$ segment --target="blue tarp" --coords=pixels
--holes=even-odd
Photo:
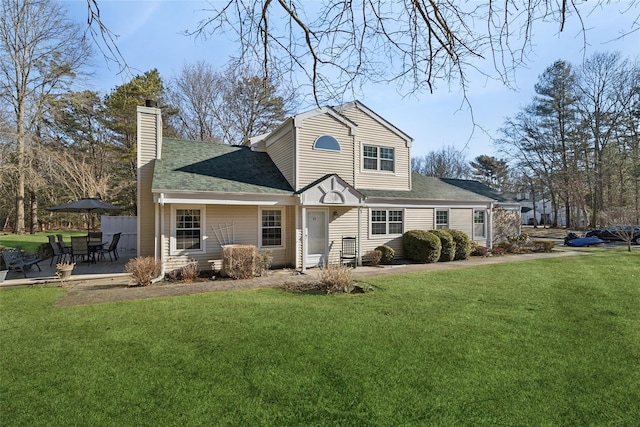
[[[591,237],[578,238],[565,241],[565,245],[570,246],[577,247],[581,247],[602,244],[606,242],[594,236]]]

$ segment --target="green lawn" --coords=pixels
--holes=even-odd
[[[65,308],[51,306],[65,291],[55,288],[26,288],[0,291],[1,362],[0,367],[0,423],[7,426],[130,425],[353,426],[478,425],[637,426],[640,422],[640,253],[608,249],[581,256],[371,279],[377,290],[363,295],[325,295],[295,294],[273,289],[216,293]]]
[[[33,253],[37,252],[38,248],[41,244],[48,243],[48,235],[53,235],[62,234],[65,241],[70,243],[70,236],[87,235],[87,230],[71,230],[59,231],[55,231],[47,232],[40,232],[32,234],[25,234],[21,235],[13,234],[0,234],[0,248],[20,248],[29,253]]]

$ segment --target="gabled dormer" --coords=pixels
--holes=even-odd
[[[410,190],[410,148],[412,139],[362,104],[356,101],[336,107],[322,107],[299,114],[288,120],[271,133],[252,138],[251,143],[254,150],[266,151],[296,192],[324,175],[335,174],[355,188],[395,190]]]

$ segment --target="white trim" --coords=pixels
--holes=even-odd
[[[312,150],[316,150],[329,152],[340,153],[342,150],[340,143],[336,138],[329,134],[325,133],[317,137],[314,141],[312,148]],[[316,145],[319,139],[324,137],[328,137],[333,139],[338,145],[338,150],[334,149],[326,148],[316,147]]]
[[[404,208],[400,208],[391,206],[392,207],[386,206],[388,207],[369,207],[368,218],[368,240],[383,239],[387,239],[396,237],[400,236],[404,233],[405,229],[406,219],[406,212]],[[372,234],[372,211],[386,211],[386,234]],[[402,211],[402,231],[399,233],[389,233],[389,211]]]
[[[433,212],[433,223],[434,229],[443,228],[450,228],[451,222],[450,208],[442,209],[444,208],[435,208]],[[437,213],[440,212],[446,212],[447,214],[447,221],[446,226],[442,227],[438,227],[437,218]]]
[[[283,207],[260,207],[258,210],[258,249],[286,249],[286,209]],[[263,246],[262,239],[262,212],[265,210],[276,210],[280,211],[281,215],[281,222],[280,226],[281,230],[281,245],[267,246]]]
[[[365,112],[368,115],[378,122],[384,127],[390,130],[404,140],[406,148],[410,148],[413,140],[413,138],[408,135],[366,106],[359,101],[358,100],[343,104],[337,107],[335,107],[337,111],[341,113],[344,111],[354,107],[358,108]]]
[[[361,142],[360,153],[360,172],[365,174],[369,173],[374,174],[378,174],[397,175],[396,170],[397,163],[397,159],[395,147],[389,146],[373,143]],[[364,159],[365,161],[364,150],[365,146],[376,147],[377,149],[377,158],[376,156],[377,166],[376,164],[377,169],[366,169],[364,166]],[[389,160],[387,159],[381,159],[380,148],[391,149],[393,152],[393,170],[386,170],[380,169],[380,162],[383,160]],[[368,159],[372,159],[371,157],[367,157]]]
[[[227,205],[256,205],[260,206],[293,205],[297,205],[297,199],[293,194],[289,195],[254,194],[238,193],[222,193],[200,192],[171,193],[159,190],[154,190],[154,202],[159,203],[162,195],[162,200],[166,203],[178,204]]]
[[[169,251],[170,255],[175,256],[181,255],[202,254],[206,254],[206,205],[171,205],[171,215]],[[176,249],[176,218],[178,209],[195,209],[200,210],[200,249],[196,250],[180,250]]]
[[[486,239],[487,237],[487,215],[486,210],[478,209],[473,209],[472,218],[472,238],[473,240],[482,239]],[[475,220],[475,216],[476,212],[481,212],[483,215],[483,235],[476,235],[475,228],[476,225]]]

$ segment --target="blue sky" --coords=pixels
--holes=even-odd
[[[543,70],[558,59],[566,60],[577,66],[587,57],[596,52],[620,50],[624,57],[638,58],[640,51],[640,30],[620,39],[621,32],[639,28],[640,5],[629,10],[629,3],[623,2],[619,4],[603,6],[591,13],[583,12],[588,45],[584,45],[577,21],[572,20],[561,34],[556,23],[537,27],[533,35],[533,49],[527,65],[515,73],[515,90],[506,88],[502,83],[490,80],[478,74],[469,74],[470,83],[467,95],[473,109],[473,118],[477,124],[486,130],[474,129],[470,111],[457,87],[440,87],[433,94],[423,93],[416,96],[402,97],[395,88],[382,85],[368,86],[359,100],[380,115],[414,138],[411,156],[420,156],[449,145],[455,146],[468,161],[481,154],[498,155],[492,143],[506,117],[515,115],[521,107],[529,103],[534,95],[533,88]],[[193,29],[207,15],[201,10],[207,7],[206,2],[190,1],[144,1],[98,0],[103,22],[118,36],[117,44],[128,64],[139,74],[156,67],[165,80],[178,73],[183,64],[204,60],[215,66],[223,67],[236,47],[225,38],[198,40],[182,35],[183,30]],[[95,56],[96,73],[90,81],[91,89],[106,93],[129,79],[117,74],[117,66],[108,66],[100,56]],[[73,19],[86,24],[87,12],[85,0],[63,1]]]

